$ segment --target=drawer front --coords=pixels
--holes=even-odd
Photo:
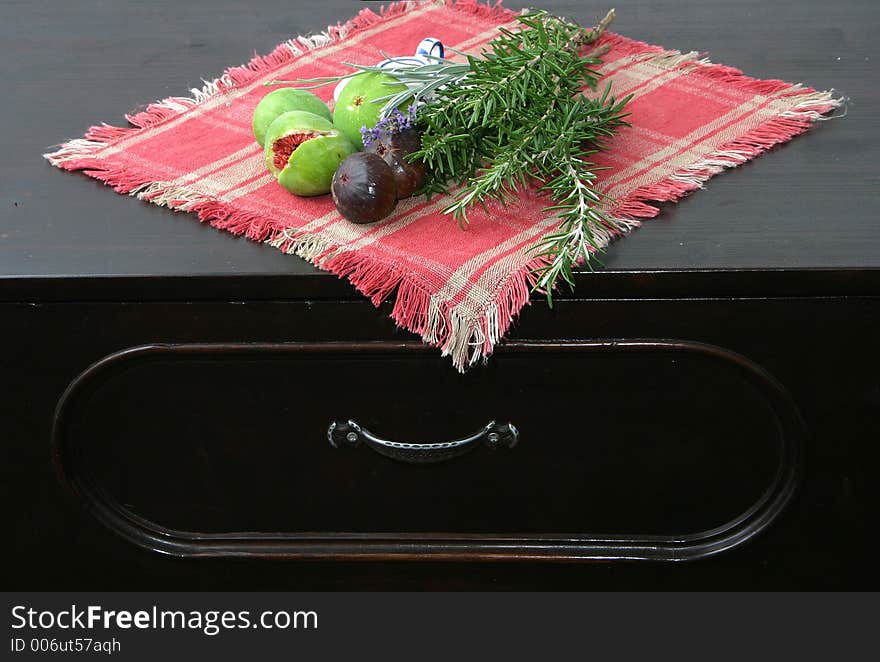
[[[511,342],[487,363],[462,376],[448,369],[447,360],[417,343],[182,344],[142,346],[110,355],[73,381],[59,404],[54,429],[55,459],[63,480],[95,516],[120,535],[145,548],[182,556],[469,559],[630,559],[685,560],[715,554],[740,545],[771,524],[793,493],[804,430],[796,409],[781,387],[760,368],[738,355],[699,342],[645,341]]]

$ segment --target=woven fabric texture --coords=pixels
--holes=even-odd
[[[553,217],[541,211],[548,199],[531,192],[521,194],[514,205],[473,211],[469,228],[461,231],[451,218],[440,213],[449,199],[416,197],[401,201],[391,216],[373,225],[352,225],[338,214],[329,195],[301,199],[284,191],[266,169],[263,153],[251,133],[251,116],[259,100],[272,89],[262,84],[276,78],[293,79],[335,75],[348,71],[341,62],[373,63],[381,58],[379,51],[408,55],[424,36],[434,36],[459,50],[478,53],[502,25],[513,26],[514,14],[506,9],[460,0],[394,3],[377,13],[367,9],[350,21],[313,36],[294,38],[243,66],[232,68],[188,97],[169,97],[127,117],[130,128],[102,124],[91,128],[84,138],[71,140],[46,157],[59,168],[83,171],[123,193],[196,216],[211,225],[299,256],[348,280],[377,306],[390,298],[395,322],[440,348],[460,370],[489,355],[530,298],[533,269],[540,265],[528,249],[556,225]],[[699,187],[712,175],[743,162],[805,130],[839,103],[831,94],[776,80],[755,80],[732,68],[710,63],[697,54],[672,51],[607,33],[596,46],[609,45],[601,70],[612,82],[615,96],[636,95],[628,106],[630,127],[620,131],[595,160],[608,168],[602,173],[600,188],[617,202],[610,212],[611,222],[599,232],[606,243],[659,213],[655,201],[671,201]],[[316,91],[326,102],[333,92],[327,86]]]

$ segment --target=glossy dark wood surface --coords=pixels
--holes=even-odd
[[[880,354],[873,348],[880,319],[880,306],[874,298],[798,299],[561,302],[552,314],[539,308],[518,330],[519,338],[577,338],[586,320],[595,320],[598,338],[684,338],[716,344],[747,356],[779,379],[795,400],[810,430],[805,446],[803,479],[793,501],[770,528],[744,547],[707,560],[683,564],[489,565],[418,563],[312,563],[171,558],[141,549],[103,527],[59,481],[51,461],[50,443],[53,409],[66,386],[91,363],[116,350],[152,342],[219,342],[249,340],[313,342],[331,340],[364,341],[394,337],[391,321],[367,302],[157,303],[6,304],[0,307],[6,347],[36,347],[39,351],[5,351],[2,374],[15,376],[7,397],[0,400],[6,458],[2,471],[9,564],[4,567],[4,584],[11,587],[57,589],[349,589],[353,588],[510,589],[792,589],[876,588],[878,579],[873,557],[878,451]],[[438,396],[443,380],[429,379],[400,393],[397,371],[376,370],[362,387],[388,394],[390,409]],[[451,433],[456,420],[488,415],[505,401],[502,393],[490,391],[475,400],[451,402],[443,433]],[[259,409],[260,397],[226,398],[203,393],[191,401],[210,416],[213,402],[221,413],[237,404]],[[173,438],[155,443],[170,449],[179,438],[182,455],[168,461],[186,463],[193,421]],[[541,365],[535,362],[510,377],[526,393]],[[548,429],[564,429],[573,412],[550,410]],[[350,384],[343,383],[327,402],[353,403]],[[167,379],[153,379],[130,393],[168,390]],[[156,490],[175,489],[165,478],[182,470],[178,467],[156,476]],[[470,388],[479,388],[484,369],[465,375]],[[127,403],[152,419],[151,401]],[[291,427],[291,444],[297,429],[292,416],[281,416],[278,425]],[[630,419],[658,411],[649,403],[643,415],[635,402]],[[633,517],[632,503],[607,506]],[[747,439],[742,448],[750,456],[759,439]],[[577,489],[568,483],[543,497],[553,503],[553,492]],[[537,401],[524,415],[536,418],[541,410]],[[601,424],[602,435],[616,428],[608,419]],[[435,359],[427,360],[425,375],[437,368]],[[233,483],[253,481],[258,477],[241,475]],[[157,419],[186,408],[178,404]],[[149,425],[129,418],[126,427]],[[600,416],[585,404],[579,412]],[[412,421],[412,410],[396,424]],[[275,494],[289,493],[289,487],[280,485]],[[575,382],[570,393],[588,388]],[[658,428],[657,442],[669,443]],[[686,420],[669,427],[689,426]]]
[[[554,341],[508,344],[474,375],[459,375],[421,343],[164,344],[129,349],[107,358],[78,377],[61,400],[53,431],[53,458],[65,482],[84,504],[110,528],[139,546],[179,556],[283,556],[300,559],[322,553],[367,558],[429,559],[456,554],[463,559],[570,559],[693,560],[738,547],[772,524],[796,489],[805,429],[789,395],[762,370],[740,356],[713,346],[679,341],[596,342]],[[429,449],[487,426],[487,415],[505,427],[490,427],[498,437],[513,429],[513,446],[473,444],[467,454]],[[547,411],[532,404],[536,391],[562,411],[577,412],[585,401],[602,416],[575,416],[549,425]],[[366,445],[350,446],[367,435],[385,451],[373,456]],[[591,378],[578,389],[570,386],[586,373]],[[331,429],[346,428],[340,436],[328,438]],[[460,406],[450,415],[452,402],[479,403]],[[430,453],[435,462],[418,462]]]
[[[201,225],[186,216],[114,194],[98,182],[54,170],[38,156],[51,145],[81,135],[90,123],[121,123],[123,113],[158,98],[178,94],[296,33],[308,33],[348,17],[367,4],[350,0],[305,3],[271,0],[256,2],[101,2],[94,0],[28,2],[9,0],[0,6],[0,42],[4,51],[0,70],[9,92],[0,108],[4,131],[0,178],[0,297],[4,300],[102,298],[126,298],[126,292],[221,297],[228,286],[238,297],[355,296],[351,287],[297,259]],[[880,101],[876,84],[878,8],[872,2],[718,2],[626,2],[619,5],[615,29],[631,37],[685,50],[708,51],[715,61],[738,67],[752,75],[800,81],[821,89],[834,88],[852,99],[846,119],[828,122],[751,163],[712,179],[704,190],[675,205],[665,205],[662,215],[608,251],[605,273],[581,276],[579,294],[625,288],[656,296],[671,289],[683,294],[710,288],[715,274],[690,274],[686,280],[665,272],[687,270],[724,270],[722,281],[742,295],[765,286],[779,295],[807,269],[847,270],[880,266],[880,232],[876,219],[880,122],[874,109]],[[605,5],[558,0],[536,4],[589,23]],[[849,293],[854,281],[835,272],[803,277],[840,293]],[[151,276],[150,282],[119,283],[116,276]],[[730,271],[788,269],[785,275]],[[857,288],[877,275],[859,275]],[[661,271],[650,279],[639,277],[644,271]],[[46,277],[76,277],[60,282]]]

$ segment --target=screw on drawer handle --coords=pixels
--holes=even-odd
[[[407,443],[390,441],[378,437],[352,420],[345,421],[334,421],[328,426],[327,436],[330,443],[334,448],[356,447],[363,443],[381,455],[404,462],[419,464],[442,462],[464,454],[476,448],[481,440],[485,440],[485,445],[492,449],[503,448],[513,448],[518,442],[519,434],[512,422],[500,425],[493,420],[471,436],[453,441],[434,443]]]

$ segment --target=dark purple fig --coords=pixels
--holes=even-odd
[[[400,131],[389,131],[383,130],[377,138],[373,138],[364,152],[377,154],[391,167],[397,186],[398,198],[402,199],[411,195],[423,185],[425,173],[424,164],[418,160],[411,162],[405,157],[421,148],[421,135],[416,129],[411,128]]]
[[[339,166],[334,174],[331,186],[331,193],[337,209],[346,219],[355,223],[371,223],[379,220],[391,213],[397,203],[397,189],[395,179],[390,166],[374,153],[358,152],[347,157]]]

